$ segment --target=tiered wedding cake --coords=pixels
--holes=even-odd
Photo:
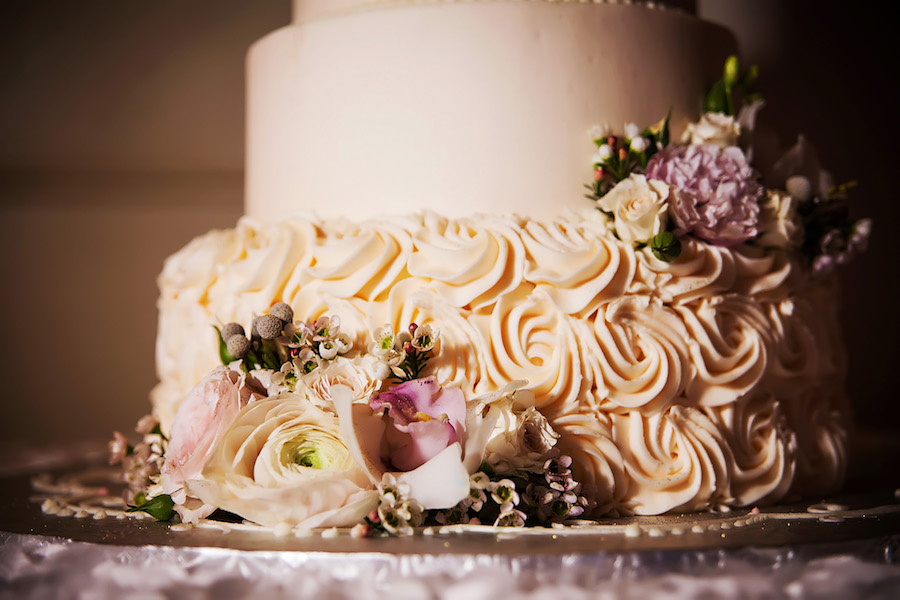
[[[296,527],[351,525],[367,515],[367,529],[395,531],[428,518],[509,524],[608,514],[647,514],[777,502],[788,495],[823,494],[840,486],[846,465],[847,416],[833,266],[864,243],[866,226],[835,218],[842,196],[827,184],[802,143],[761,174],[750,165],[755,101],[747,89],[754,76],[726,59],[735,44],[727,31],[694,17],[689,7],[566,1],[295,0],[294,23],[259,41],[249,53],[247,215],[234,229],[202,235],[169,259],[160,278],[159,377],[151,402],[164,440],[151,454],[163,475],[146,496],[169,495],[186,521],[221,508],[266,525]],[[482,509],[493,498],[497,507],[488,519]]]

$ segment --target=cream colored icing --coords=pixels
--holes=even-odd
[[[352,9],[373,2],[298,2],[298,22],[271,33],[253,46],[248,57],[247,215],[270,222],[299,211],[330,218],[344,216],[359,220],[429,209],[454,218],[482,213],[517,214],[549,221],[565,207],[588,208],[583,186],[591,177],[589,165],[594,148],[588,133],[592,126],[605,122],[621,133],[626,121],[649,127],[670,113],[674,139],[699,115],[704,91],[721,76],[721,61],[735,46],[726,30],[683,12],[628,5],[584,2],[509,1],[394,3],[378,10]],[[317,18],[323,10],[344,16]]]
[[[837,327],[836,287],[833,280],[810,281],[796,264],[777,251],[718,247],[689,239],[684,256],[666,264],[613,238],[594,214],[567,213],[554,220],[490,216],[455,219],[428,213],[356,223],[295,217],[270,225],[244,217],[233,230],[210,232],[168,259],[160,279],[160,330],[156,353],[160,383],[153,392],[153,409],[167,432],[182,397],[218,362],[214,325],[236,320],[245,324],[280,300],[291,304],[299,321],[335,314],[362,351],[376,328],[389,324],[398,332],[415,322],[440,329],[439,351],[432,364],[439,383],[459,387],[468,398],[496,390],[517,379],[527,379],[540,408],[561,435],[560,447],[576,459],[576,474],[595,490],[599,512],[650,514],[672,510],[694,510],[718,503],[743,505],[775,501],[790,493],[823,493],[841,482],[846,462],[846,406],[840,390],[846,363]]]

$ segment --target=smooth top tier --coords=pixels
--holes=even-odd
[[[373,9],[439,3],[481,2],[498,0],[293,0],[293,23],[302,23],[317,19],[345,15],[351,12]],[[674,8],[695,14],[696,10],[696,0],[504,0],[508,2],[580,3],[607,4],[640,4],[663,7]]]
[[[248,61],[247,214],[270,222],[296,212],[361,219],[431,209],[450,217],[481,213],[510,214],[551,219],[565,207],[580,208],[590,204],[584,195],[594,148],[588,133],[593,125],[607,123],[620,132],[627,121],[643,127],[655,123],[671,111],[674,134],[699,115],[705,90],[719,77],[725,56],[734,49],[734,40],[726,30],[681,12],[634,5],[523,1],[482,1],[478,2],[435,2],[348,12],[342,16],[302,22],[275,31],[252,46]]]

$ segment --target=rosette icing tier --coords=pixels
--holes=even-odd
[[[164,433],[170,431],[175,413],[196,382],[217,365],[215,326],[264,314],[277,302],[288,302],[299,322],[335,315],[361,345],[386,324],[401,332],[412,322],[441,330],[430,373],[441,386],[460,389],[468,401],[521,380],[559,436],[558,449],[573,457],[573,470],[592,493],[597,512],[650,514],[674,510],[694,510],[721,503],[740,505],[776,501],[789,493],[824,493],[840,484],[846,464],[845,400],[839,393],[846,365],[838,335],[835,280],[807,278],[785,250],[718,246],[687,238],[682,256],[667,263],[614,237],[596,213],[567,213],[553,221],[507,216],[448,218],[427,212],[415,216],[362,222],[292,218],[274,226],[244,218],[234,230],[208,233],[169,258],[160,279],[160,331],[157,348],[159,382],[151,400]],[[269,470],[253,476],[247,465],[240,485],[266,496],[270,477],[287,477],[271,453],[253,440],[274,436],[259,423],[239,443],[252,445]],[[362,364],[349,363],[320,375],[346,383],[361,400],[371,392]],[[197,490],[197,494],[230,499],[227,477],[218,488]],[[223,473],[247,450],[211,463]],[[348,506],[355,506],[356,488],[347,492]],[[322,395],[313,379],[309,393]],[[284,413],[285,424],[297,415]]]

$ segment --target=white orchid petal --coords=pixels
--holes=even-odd
[[[373,485],[378,485],[386,469],[380,458],[380,448],[385,426],[384,422],[381,417],[373,414],[368,405],[354,404],[352,391],[349,387],[339,384],[331,387],[331,398],[338,418],[341,435],[352,457],[365,471]]]
[[[463,466],[460,443],[453,443],[417,469],[407,472],[394,474],[398,482],[409,486],[409,496],[417,501],[426,509],[445,509],[453,507],[469,494],[469,471]]]

